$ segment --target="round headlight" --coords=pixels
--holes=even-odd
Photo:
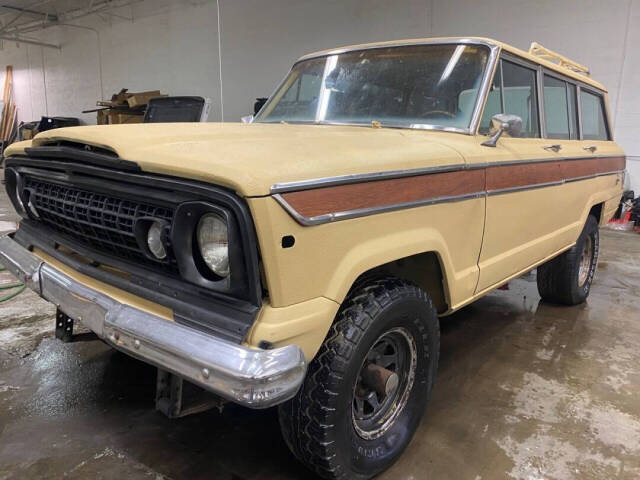
[[[165,259],[167,255],[165,247],[162,240],[163,224],[155,220],[151,225],[148,231],[147,236],[147,243],[148,247],[151,252],[156,258],[160,260]]]
[[[226,221],[220,216],[216,214],[206,214],[200,219],[197,230],[197,238],[198,244],[202,258],[208,267],[217,275],[221,277],[225,277],[229,275],[230,271],[229,264],[228,237],[228,227]]]

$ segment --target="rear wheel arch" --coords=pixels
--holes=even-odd
[[[587,216],[594,216],[594,217],[598,222],[598,224],[601,224],[602,218],[603,208],[604,202],[602,202],[592,206]]]

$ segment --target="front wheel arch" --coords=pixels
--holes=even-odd
[[[362,285],[374,279],[391,276],[414,283],[428,294],[435,306],[438,313],[440,314],[448,310],[451,303],[448,291],[445,273],[440,255],[434,251],[421,253],[400,258],[374,267],[360,274],[351,285],[345,298]]]

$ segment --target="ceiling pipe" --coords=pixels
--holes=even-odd
[[[44,29],[59,25],[63,22],[70,22],[88,16],[101,13],[105,13],[115,9],[122,8],[145,0],[101,0],[95,2],[88,8],[77,8],[57,15],[58,21],[54,22],[42,21],[34,21],[26,22],[7,28],[0,27],[0,34],[4,35],[25,33]]]
[[[1,40],[23,44],[32,45],[59,50],[61,49],[61,45],[52,44],[24,38],[19,37],[15,37],[7,35],[0,35],[0,40]]]
[[[59,21],[57,15],[51,14],[45,12],[41,12],[29,9],[11,6],[9,5],[0,5],[0,8],[11,11],[42,19],[43,17],[45,21],[54,22]]]

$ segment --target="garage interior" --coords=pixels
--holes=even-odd
[[[144,107],[151,97],[163,95],[206,98],[207,122],[239,122],[241,117],[253,114],[256,99],[269,97],[296,59],[307,53],[339,46],[395,39],[450,36],[487,36],[527,50],[532,40],[590,67],[592,77],[607,86],[614,139],[627,152],[627,190],[640,194],[640,49],[640,0],[621,0],[613,4],[594,0],[487,1],[455,0],[267,0],[0,0],[0,88],[10,80],[11,123],[0,133],[7,142],[42,126],[41,118],[63,123],[69,119],[81,124],[142,122],[142,110],[117,93],[142,93]],[[417,433],[401,458],[378,479],[578,479],[640,479],[640,235],[631,222],[601,229],[600,260],[587,304],[563,308],[540,301],[534,271],[441,320],[441,359],[433,395]],[[257,411],[232,406],[171,420],[155,410],[156,369],[109,347],[81,328],[70,344],[54,339],[55,307],[27,289],[0,303],[0,479],[27,478],[307,479],[315,477],[292,457],[280,434],[275,408]],[[14,231],[18,218],[3,188],[0,197],[0,232]],[[0,287],[16,281],[7,271],[1,273]]]

